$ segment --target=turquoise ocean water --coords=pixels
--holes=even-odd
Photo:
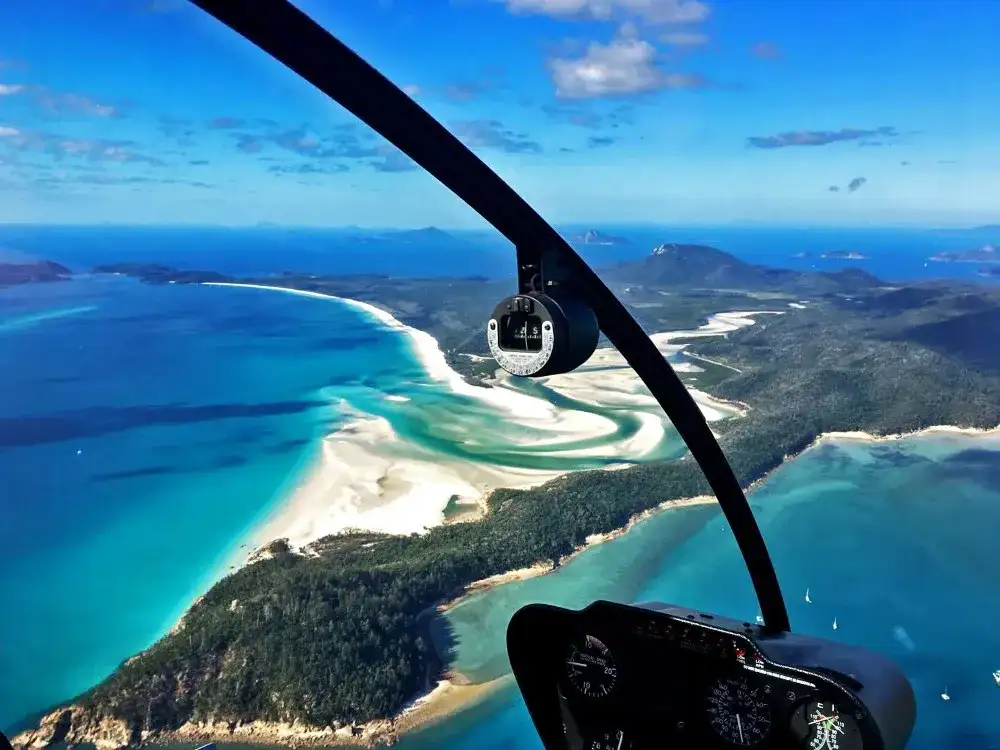
[[[918,723],[909,748],[991,750],[1000,747],[1000,731],[996,724],[1000,692],[990,673],[1000,667],[1000,569],[996,555],[996,532],[1000,525],[1000,441],[995,437],[931,436],[871,444],[853,441],[824,443],[782,467],[750,498],[780,574],[794,629],[876,649],[897,660],[913,683],[918,702]],[[737,548],[716,506],[698,506],[665,511],[618,538],[589,549],[552,574],[498,588],[462,602],[446,614],[457,644],[454,668],[478,682],[508,673],[502,638],[509,617],[520,605],[541,601],[578,609],[594,599],[673,602],[749,620],[759,612]],[[541,748],[515,688],[510,682],[478,706],[404,740],[399,750]],[[946,688],[951,696],[949,703],[939,698]],[[813,603],[803,600],[807,586]]]
[[[126,279],[94,278],[4,291],[0,306],[0,514],[0,597],[14,617],[0,618],[0,727],[8,729],[95,684],[128,657],[152,644],[235,561],[255,528],[272,513],[317,458],[319,441],[359,411],[385,418],[408,444],[452,458],[494,461],[504,465],[564,471],[604,466],[608,458],[548,455],[538,448],[510,449],[529,430],[507,419],[498,424],[495,408],[431,378],[415,356],[409,336],[378,324],[369,314],[336,301],[263,290],[174,285],[149,287]],[[613,440],[629,439],[642,425],[634,415],[561,399],[562,405],[600,413],[614,422]],[[676,434],[667,433],[649,459],[680,455]],[[583,449],[602,440],[564,441],[564,450]],[[488,436],[469,439],[484,424],[494,425]]]
[[[6,727],[90,686],[163,633],[210,582],[248,533],[268,512],[313,455],[316,440],[336,426],[339,417],[321,395],[332,379],[378,387],[380,379],[393,378],[395,388],[406,388],[407,374],[421,378],[402,337],[381,335],[362,314],[338,304],[319,305],[290,295],[239,295],[204,287],[145,287],[126,280],[104,279],[5,291],[0,312],[0,544],[0,588],[5,610],[17,616],[0,618],[0,726]]]
[[[3,291],[0,309],[0,597],[9,616],[0,618],[0,727],[7,729],[90,686],[164,632],[196,596],[221,574],[255,525],[268,515],[315,457],[318,440],[343,422],[338,400],[388,419],[399,434],[429,449],[482,457],[500,446],[455,444],[491,413],[428,379],[402,334],[380,330],[365,314],[338,304],[276,293],[183,286],[152,287],[106,278]],[[1000,452],[991,438],[930,437],[885,444],[830,443],[783,467],[753,498],[786,591],[795,627],[877,648],[899,660],[915,683],[921,708],[914,748],[1000,749],[1000,734],[991,723],[1000,695],[989,674],[1000,667],[1000,642],[994,628],[1000,609],[995,532],[1000,526]],[[468,601],[448,614],[459,640],[455,668],[478,681],[504,674],[507,662],[499,648],[508,615],[523,602],[543,600],[576,607],[598,597],[622,601],[660,599],[750,618],[757,610],[735,546],[715,507],[703,506],[664,512],[620,538],[587,551],[553,575],[503,587]],[[539,746],[515,692],[508,686],[471,710],[405,740],[404,747],[502,748]],[[519,465],[566,469],[595,465],[525,452],[504,458]],[[616,415],[620,437],[638,428],[627,416]],[[937,697],[946,685],[953,698],[947,704]],[[410,401],[385,401],[385,394],[406,396]],[[808,585],[814,604],[801,600]]]

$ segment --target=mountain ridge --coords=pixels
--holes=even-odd
[[[674,243],[665,243],[655,247],[645,258],[622,262],[604,271],[606,277],[615,281],[637,285],[672,287],[710,286],[716,288],[733,288],[767,290],[807,291],[814,294],[848,292],[885,285],[883,281],[863,269],[847,268],[836,271],[799,271],[765,266],[744,261],[732,254],[706,245]]]

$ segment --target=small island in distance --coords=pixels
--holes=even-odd
[[[856,251],[830,251],[819,255],[823,259],[863,260],[868,259],[868,256]]]
[[[1000,253],[994,245],[988,244],[978,248],[966,251],[944,252],[930,256],[929,260],[941,262],[989,263],[1000,263]]]
[[[68,280],[72,275],[72,271],[64,266],[49,260],[34,261],[14,263],[10,262],[0,262],[0,286],[15,285],[30,283],[62,281]]]
[[[605,234],[596,230],[588,230],[583,233],[573,237],[569,240],[571,244],[596,245],[624,245],[631,244],[629,240],[621,237]]]

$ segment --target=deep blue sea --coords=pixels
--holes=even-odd
[[[0,594],[7,617],[0,617],[0,727],[7,729],[96,683],[124,659],[154,642],[227,566],[254,527],[270,514],[314,458],[318,441],[344,418],[331,404],[330,389],[349,385],[359,406],[419,433],[413,409],[384,404],[385,392],[433,392],[406,339],[347,306],[276,293],[187,286],[148,287],[124,279],[96,278],[0,291]],[[927,438],[889,446],[829,445],[785,467],[753,497],[791,602],[794,626],[828,636],[834,615],[843,625],[834,636],[884,650],[902,662],[917,687],[921,709],[917,747],[998,748],[1000,737],[988,723],[1000,695],[989,674],[1000,667],[1000,644],[991,626],[1000,615],[994,529],[1000,528],[1000,453],[989,439]],[[346,243],[342,234],[320,231],[0,227],[0,255],[52,258],[82,272],[98,262],[142,260],[246,274],[296,271],[506,277],[514,267],[509,247],[487,235],[470,236],[450,249]],[[495,649],[512,606],[532,599],[577,605],[599,596],[623,601],[656,598],[741,616],[754,615],[752,595],[731,539],[711,507],[665,512],[615,541],[586,552],[555,575],[495,590],[452,611],[456,628],[479,623],[497,640],[465,638],[456,668],[483,679],[504,673],[504,656]],[[829,250],[858,250],[871,257],[857,264],[888,280],[949,275],[975,280],[975,264],[927,264],[927,255],[1000,241],[984,233],[674,228],[610,228],[636,242],[624,248],[591,248],[583,254],[597,267],[641,255],[660,242],[704,242],[771,266],[834,268],[853,263],[816,258]],[[515,693],[508,689],[458,717],[406,741],[414,747],[498,748],[539,746]],[[916,648],[908,651],[893,632],[903,627]],[[813,606],[797,602],[807,585],[813,590]],[[983,607],[981,620],[962,614],[971,607]],[[954,698],[946,704],[936,697],[946,685]]]

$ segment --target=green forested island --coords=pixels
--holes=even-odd
[[[709,487],[690,458],[611,471],[573,473],[534,490],[496,490],[489,499],[489,514],[479,520],[442,526],[418,536],[355,533],[326,538],[312,545],[315,556],[295,555],[280,543],[272,546],[272,557],[242,568],[219,582],[185,615],[184,625],[120,667],[101,684],[46,719],[40,732],[21,734],[16,743],[104,741],[111,746],[172,739],[174,730],[195,721],[226,727],[259,720],[315,727],[358,725],[397,715],[442,669],[424,628],[427,611],[476,580],[543,561],[559,562],[592,535],[620,528],[638,513],[668,501],[706,494]],[[1000,354],[987,333],[1000,325],[1000,293],[989,287],[942,281],[893,286],[859,270],[810,274],[751,266],[721,251],[696,246],[662,245],[648,257],[601,273],[648,332],[692,327],[707,314],[728,310],[788,310],[723,338],[693,341],[687,351],[719,363],[700,374],[699,387],[751,406],[746,416],[715,424],[723,449],[745,487],[758,480],[825,432],[861,430],[873,433],[900,433],[940,424],[985,427],[1000,425]],[[485,352],[482,328],[494,303],[512,291],[512,284],[476,279],[409,280],[374,276],[328,277],[290,273],[264,279],[227,279],[211,272],[191,272],[150,265],[122,264],[94,270],[130,275],[152,283],[230,280],[320,291],[379,304],[404,322],[437,336],[453,364],[471,378],[483,376],[489,368],[460,354]]]

